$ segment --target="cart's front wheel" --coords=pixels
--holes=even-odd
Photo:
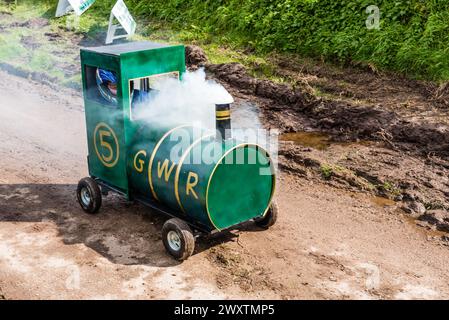
[[[100,188],[95,180],[89,177],[87,177],[79,181],[77,189],[77,198],[80,205],[85,212],[90,214],[94,214],[98,212],[101,206],[102,201],[102,197]]]
[[[182,261],[187,259],[193,254],[195,246],[195,239],[193,233],[188,224],[181,220],[176,218],[168,220],[163,226],[162,231],[162,238],[165,248],[169,254],[173,256],[176,260]]]
[[[255,222],[259,227],[267,229],[271,227],[276,223],[278,216],[278,210],[279,212],[278,206],[276,201],[273,201],[268,211],[264,217],[255,220]]]

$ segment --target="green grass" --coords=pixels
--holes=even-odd
[[[334,173],[334,168],[331,166],[326,164],[322,164],[324,165],[321,165],[320,169],[322,177],[326,180],[330,180]]]
[[[204,34],[192,25],[188,30],[179,29],[171,23],[152,19],[149,21],[141,21],[140,24],[144,26],[140,28],[140,34],[136,36],[136,40],[143,39],[148,39],[156,41],[162,41],[172,43],[182,43],[200,45],[206,53],[210,63],[216,64],[229,63],[240,63],[247,67],[250,74],[258,78],[271,80],[275,82],[285,82],[289,81],[276,73],[276,64],[271,61],[271,55],[268,53],[257,53],[245,52],[243,48],[237,45],[232,46],[232,43],[226,43],[223,38],[212,40],[209,36]]]
[[[212,63],[239,62],[246,66],[252,75],[278,82],[290,81],[276,73],[277,66],[273,58],[279,55],[299,60],[301,56],[342,65],[355,63],[370,66],[375,69],[396,71],[414,78],[442,81],[449,81],[449,2],[445,0],[417,0],[397,1],[377,0],[381,11],[380,30],[368,30],[365,25],[368,14],[364,10],[373,2],[366,0],[229,0],[225,1],[209,0],[151,0],[127,0],[127,4],[134,17],[138,20],[138,33],[133,39],[148,39],[165,42],[198,44],[204,48]],[[14,19],[27,19],[37,16],[49,18],[53,29],[65,28],[69,17],[54,18],[57,0],[21,0],[17,8],[0,3],[0,9],[14,11]],[[114,4],[115,0],[103,0],[97,2],[81,16],[77,31],[94,39],[106,31],[110,10]],[[11,47],[4,55],[11,55]]]
[[[381,185],[380,185],[376,187],[380,190],[383,190],[394,196],[397,196],[401,194],[401,190],[392,182],[388,181],[386,181]]]
[[[110,10],[115,2],[108,0],[98,1],[86,12],[80,17],[76,28],[72,30],[74,15],[55,18],[56,2],[44,0],[39,2],[28,0],[21,0],[17,6],[0,1],[0,10],[11,12],[14,16],[5,16],[11,23],[17,21],[27,21],[38,17],[49,18],[50,25],[42,30],[35,31],[33,37],[42,44],[43,48],[29,52],[20,42],[24,32],[29,32],[27,28],[14,28],[10,30],[14,35],[1,34],[0,43],[4,37],[3,43],[8,43],[0,53],[0,61],[17,64],[33,71],[44,72],[51,76],[59,79],[64,83],[71,83],[79,81],[79,75],[68,78],[56,67],[65,60],[73,62],[74,56],[61,57],[52,53],[52,49],[59,46],[64,49],[64,44],[52,43],[46,48],[44,32],[50,31],[60,33],[72,33],[81,34],[91,39],[103,38],[107,29]],[[222,37],[213,42],[207,34],[199,34],[198,30],[193,27],[186,30],[175,27],[173,23],[153,19],[149,20],[143,16],[136,15],[139,20],[137,33],[132,40],[150,40],[162,42],[194,44],[200,45],[205,51],[211,63],[224,63],[237,62],[245,65],[253,76],[278,82],[284,82],[288,80],[276,74],[276,65],[270,61],[268,54],[244,52],[239,46],[230,46],[225,43],[226,39]]]
[[[9,26],[3,29],[0,34],[0,42],[2,50],[0,50],[0,62],[8,64],[23,72],[36,73],[40,73],[51,79],[55,79],[60,84],[79,87],[80,83],[80,75],[73,71],[72,65],[76,64],[75,60],[79,54],[79,47],[69,41],[73,33],[67,32],[66,16],[60,19],[53,19],[55,8],[53,4],[44,4],[36,5],[30,1],[20,1],[18,5],[6,3],[0,0],[0,12],[9,12],[13,15],[2,15],[2,26]],[[102,28],[98,26],[97,19],[81,19],[77,33],[83,33],[89,35],[93,35]],[[31,27],[27,25],[20,25],[23,23],[34,21],[38,18],[49,19],[49,24],[45,26],[39,26]],[[56,33],[62,36],[51,43],[45,33]],[[31,42],[33,47],[25,45],[25,41]],[[70,71],[68,75],[64,71]],[[64,70],[64,66],[69,70]]]
[[[398,71],[412,77],[443,81],[449,79],[449,2],[445,0],[434,0],[424,1],[418,0],[396,1],[379,0],[374,3],[368,0],[232,0],[225,1],[207,0],[151,0],[129,0],[128,3],[134,14],[164,21],[181,32],[181,38],[190,41],[197,41],[203,44],[211,43],[244,49],[261,55],[275,51],[280,52],[290,52],[343,64],[355,62],[372,65],[377,68]],[[380,30],[369,30],[365,25],[368,15],[365,10],[371,4],[377,4],[381,10]]]
[[[27,51],[24,47],[20,42],[20,39],[17,38],[17,34],[2,34],[0,37],[0,44],[1,48],[0,53],[0,61],[5,62],[9,62],[20,61],[20,57],[24,57],[27,53]]]

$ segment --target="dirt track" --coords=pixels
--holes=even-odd
[[[262,231],[248,224],[242,231],[200,241],[194,256],[181,265],[166,255],[159,237],[164,218],[137,204],[131,204],[113,196],[106,197],[100,216],[90,216],[83,213],[76,202],[75,191],[78,180],[87,175],[83,103],[78,90],[61,89],[56,78],[50,78],[43,72],[28,72],[7,63],[0,66],[27,78],[39,79],[44,85],[0,71],[0,243],[0,299],[95,298],[153,299],[160,298],[247,298],[377,299],[449,298],[448,272],[449,252],[449,165],[448,88],[356,68],[337,68],[311,61],[296,61],[292,58],[276,60],[278,75],[289,80],[295,87],[253,79],[239,64],[207,65],[209,73],[224,83],[240,102],[248,101],[258,104],[263,125],[281,130],[279,187],[277,193],[281,214],[279,223],[270,231]],[[20,41],[30,53],[42,46],[52,52],[51,61],[69,78],[79,73],[78,51],[80,45],[91,45],[94,40],[59,29],[54,31],[46,19],[38,18],[19,24],[13,15],[2,13],[1,34],[17,33]],[[234,117],[246,114],[234,109]]]
[[[301,178],[286,171],[281,172],[277,196],[281,212],[280,222],[271,231],[261,231],[249,225],[241,232],[201,241],[194,256],[180,265],[167,256],[160,240],[160,230],[164,219],[141,206],[127,203],[114,196],[107,196],[100,216],[88,216],[81,211],[74,196],[77,180],[87,175],[84,119],[81,96],[75,91],[56,92],[46,86],[0,72],[1,107],[0,148],[0,296],[9,299],[83,298],[133,298],[144,299],[167,298],[322,298],[326,299],[347,298],[449,298],[448,272],[449,250],[440,239],[443,234],[417,227],[413,220],[397,211],[396,205],[383,206],[371,195],[352,192],[309,178]]]

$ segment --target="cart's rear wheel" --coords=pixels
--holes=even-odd
[[[164,246],[168,253],[173,256],[176,260],[182,261],[187,259],[193,254],[195,246],[195,239],[193,233],[188,224],[181,220],[176,218],[168,220],[163,226],[162,231],[162,238]]]
[[[90,214],[94,214],[98,212],[101,206],[102,201],[102,197],[100,188],[95,180],[89,177],[80,180],[78,184],[77,191],[77,198],[80,205],[85,212]]]
[[[259,227],[267,229],[271,227],[276,223],[278,216],[278,210],[279,212],[278,206],[276,201],[273,201],[268,211],[264,217],[255,220],[255,222]]]

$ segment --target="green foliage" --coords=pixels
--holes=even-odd
[[[399,188],[393,183],[388,181],[385,181],[382,185],[378,185],[377,188],[382,191],[385,191],[395,196],[396,196],[402,193],[401,192]]]
[[[126,0],[127,4],[135,15],[147,16],[172,23],[180,29],[188,40],[198,40],[203,42],[224,43],[240,46],[260,52],[276,51],[297,53],[308,56],[318,57],[340,63],[359,62],[375,65],[376,67],[399,71],[416,77],[443,80],[449,79],[449,0],[409,0],[405,1],[369,0],[208,0]],[[365,25],[368,15],[365,8],[375,3],[381,10],[380,29],[369,30]]]
[[[322,177],[326,180],[330,180],[334,173],[334,170],[332,166],[325,164],[323,164],[320,168],[321,173]]]
[[[176,39],[188,42],[197,42],[213,48],[217,45],[231,49],[243,48],[245,53],[255,53],[258,57],[269,52],[289,52],[344,64],[353,62],[371,65],[376,68],[393,70],[415,77],[441,81],[449,79],[449,0],[249,0],[125,0],[133,15],[140,19],[139,28],[144,35],[160,34],[160,30],[154,30],[155,26],[161,25],[177,30]],[[91,34],[96,30],[103,30],[107,23],[108,17],[115,0],[98,0],[81,18],[82,31]],[[381,11],[380,29],[369,30],[365,24],[369,14],[365,11],[369,5],[377,5]],[[49,18],[53,16],[57,0],[39,0],[31,3],[40,2],[48,11],[43,15]],[[22,0],[18,3],[26,2],[31,0]],[[262,72],[269,73],[270,69]],[[61,21],[67,18],[57,19]]]

